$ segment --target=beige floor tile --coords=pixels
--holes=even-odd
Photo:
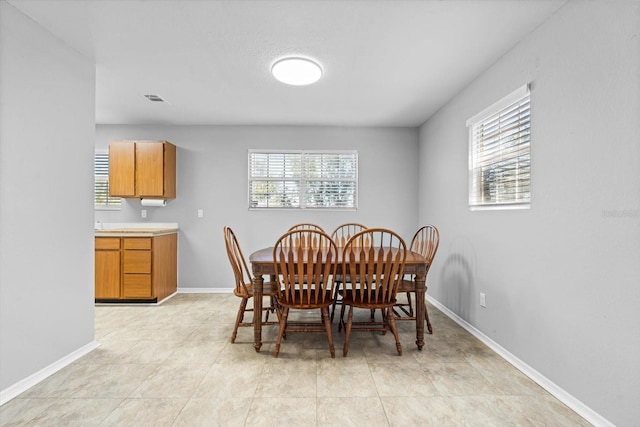
[[[122,399],[71,399],[63,398],[58,400],[44,411],[26,424],[28,426],[56,426],[75,427],[98,426],[122,401]]]
[[[278,357],[274,357],[275,344],[269,347],[269,353],[272,358],[267,362],[279,363],[283,360],[300,361],[308,361],[312,362],[317,360],[317,346],[311,341],[300,339],[300,334],[297,334],[299,338],[295,339],[288,337],[281,345]],[[328,348],[326,350],[326,354],[330,355]],[[306,335],[313,335],[311,334],[303,334]]]
[[[503,398],[508,401],[515,411],[523,415],[530,421],[532,425],[539,426],[561,425],[564,426],[588,426],[592,425],[556,399],[547,394],[540,396],[507,396]]]
[[[118,340],[110,338],[106,338],[99,341],[100,342],[100,346],[76,362],[79,364],[99,364],[108,363],[110,364],[121,363],[125,364],[130,362],[125,361],[131,350],[138,342],[137,340]]]
[[[205,376],[209,368],[209,365],[202,365],[164,366],[159,367],[144,381],[133,391],[129,397],[134,398],[190,398],[197,387]]]
[[[414,353],[415,359],[420,363],[430,364],[435,362],[442,363],[459,363],[466,362],[467,354],[462,350],[458,344],[452,344],[445,340],[427,340],[424,348],[420,351]]]
[[[339,357],[340,358],[323,360],[318,361],[317,382],[317,397],[377,397],[378,394],[376,386],[365,358]]]
[[[398,359],[404,357],[404,344],[403,347],[403,356],[398,355],[395,339],[389,331],[385,336],[379,333],[368,333],[364,332],[357,335],[363,335],[362,339],[367,339],[362,344],[362,348],[369,363],[394,363],[398,362]]]
[[[264,342],[260,352],[256,352],[253,346],[253,341],[249,342],[242,342],[236,341],[234,344],[228,343],[222,349],[214,363],[223,363],[227,362],[238,363],[242,363],[245,361],[255,363],[259,361],[263,363],[273,357],[270,351],[270,346]]]
[[[496,388],[503,394],[508,395],[544,395],[548,393],[539,385],[512,366],[505,366],[503,370],[488,368],[490,369],[478,369],[481,374]]]
[[[258,380],[258,385],[255,394],[256,398],[265,397],[310,397],[315,398],[317,393],[317,369],[315,360],[309,360],[275,359],[265,364],[262,374]]]
[[[255,394],[265,364],[261,361],[253,362],[248,360],[243,362],[233,362],[215,363],[211,366],[206,375],[196,389],[193,395],[194,398],[219,398],[232,397],[246,399],[250,400]]]
[[[444,363],[420,364],[438,391],[440,395],[447,396],[472,396],[485,395],[490,396],[503,394],[496,387],[492,386],[489,382],[476,368],[465,362],[466,363]]]
[[[456,413],[463,414],[468,426],[531,426],[533,425],[524,413],[515,410],[508,400],[501,396],[452,396],[446,397],[446,401],[452,406]],[[565,426],[561,424],[550,424],[552,425]]]
[[[80,363],[73,363],[52,375],[23,393],[20,397],[46,398],[47,397],[66,397],[82,388],[88,378],[96,372],[105,369],[100,365],[84,365]]]
[[[333,426],[339,427],[346,426],[362,427],[377,426],[384,426],[389,425],[381,400],[377,397],[347,397],[343,398],[333,397],[324,397],[318,399],[318,426],[328,427]]]
[[[414,361],[413,364],[409,363],[370,363],[369,367],[380,397],[391,396],[417,396],[428,397],[440,394],[429,377],[419,364]]]
[[[165,364],[175,364],[179,365],[186,364],[201,364],[210,365],[214,363],[226,345],[226,342],[209,341],[205,339],[194,339],[184,341],[171,352],[164,361]]]
[[[120,360],[124,363],[137,364],[159,364],[165,362],[168,357],[178,348],[182,347],[184,343],[182,340],[138,340],[135,345],[130,348],[127,354],[123,355]]]
[[[171,426],[173,422],[187,402],[187,399],[125,399],[100,425],[109,426],[123,426],[125,425],[141,427],[154,427]]]
[[[316,425],[317,421],[316,414],[316,398],[294,397],[284,398],[262,397],[263,398],[256,397],[252,403],[246,421],[245,426],[275,427],[292,426],[311,426]]]
[[[24,398],[15,398],[0,407],[0,426],[4,427],[13,426],[20,426],[25,424],[48,409],[52,405],[56,402],[57,398],[36,398],[32,399]]]
[[[174,427],[205,427],[224,426],[226,427],[243,426],[247,417],[252,400],[249,398],[246,399],[229,397],[227,398],[194,398],[190,399],[178,416],[173,424]]]
[[[185,334],[189,332],[187,341],[207,340],[209,342],[214,342],[225,343],[230,342],[231,337],[234,325],[234,323],[215,323],[211,322],[211,323],[197,326],[189,331],[185,331]],[[253,328],[240,328],[246,330],[246,332],[250,332],[251,340],[253,339]]]
[[[92,365],[93,369],[85,375],[83,383],[77,388],[69,393],[67,397],[84,398],[126,398],[152,374],[156,368],[154,365]]]
[[[427,397],[385,397],[381,398],[384,409],[391,426],[398,426],[402,427],[411,426],[456,427],[465,426],[466,422],[463,416],[457,412],[447,403],[445,398],[438,396],[431,396]]]

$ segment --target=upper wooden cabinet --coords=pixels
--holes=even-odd
[[[176,198],[176,147],[171,143],[164,141],[120,141],[109,143],[109,187],[111,196],[129,198]]]

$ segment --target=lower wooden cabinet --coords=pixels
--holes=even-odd
[[[95,296],[96,302],[117,302],[121,301],[158,302],[176,292],[177,288],[177,233],[148,237],[95,237]]]
[[[120,238],[95,238],[95,299],[117,299],[121,297],[121,267]]]

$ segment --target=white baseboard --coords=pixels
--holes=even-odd
[[[589,422],[595,426],[610,427],[615,427],[615,425],[590,408],[530,366],[505,349],[497,343],[463,319],[438,301],[427,295],[427,301],[437,308],[447,316],[474,336],[486,345],[512,365],[555,397]]]
[[[2,405],[24,392],[58,371],[100,346],[100,343],[94,340],[90,343],[78,349],[48,366],[35,373],[13,385],[5,389],[0,391],[0,405]]]
[[[179,287],[177,291],[179,293],[189,294],[194,293],[194,294],[201,293],[233,293],[234,288],[193,288]]]

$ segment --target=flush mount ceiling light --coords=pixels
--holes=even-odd
[[[289,57],[278,60],[272,67],[271,71],[276,79],[286,84],[299,86],[312,84],[319,80],[322,75],[322,68],[315,62],[306,58],[294,57]]]

